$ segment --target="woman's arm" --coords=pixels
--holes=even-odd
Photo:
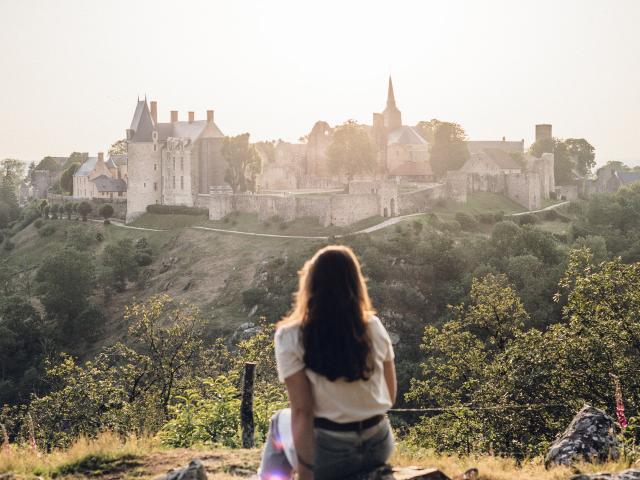
[[[309,480],[313,479],[313,473],[309,467],[313,464],[315,455],[314,446],[314,440],[313,423],[314,419],[313,410],[313,400],[310,383],[304,371],[305,370],[301,370],[296,373],[286,378],[285,382],[292,413],[292,429],[295,449],[298,459],[298,474],[300,480]]]
[[[397,392],[397,386],[395,366],[394,361],[390,360],[391,361],[384,361],[383,364],[384,372],[384,376],[392,403],[395,404]]]

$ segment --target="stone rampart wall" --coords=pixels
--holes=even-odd
[[[540,176],[536,173],[521,173],[519,174],[509,174],[505,176],[506,196],[529,210],[536,210],[541,208],[542,197],[541,193]]]
[[[400,194],[398,197],[398,214],[403,215],[428,211],[428,210],[434,206],[437,201],[447,196],[447,189],[444,183],[412,192]]]
[[[331,201],[331,209],[330,224],[337,226],[346,226],[376,215],[380,214],[380,205],[378,196],[374,194],[341,194],[330,197]]]

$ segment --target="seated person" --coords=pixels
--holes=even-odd
[[[292,313],[279,323],[275,336],[275,349],[279,379],[285,383],[291,408],[277,412],[272,419],[262,458],[259,474],[262,479],[291,479],[295,470],[300,479],[332,480],[370,471],[385,464],[393,451],[394,441],[386,413],[396,399],[396,379],[393,348],[388,334],[381,322],[374,314],[359,263],[351,249],[340,246],[330,246],[319,250],[300,272],[299,287]]]

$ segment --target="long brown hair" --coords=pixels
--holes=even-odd
[[[318,251],[303,267],[299,272],[299,284],[292,313],[281,322],[286,325],[296,323],[301,325],[301,335],[304,348],[304,361],[306,368],[326,377],[332,382],[341,377],[348,381],[367,380],[372,373],[371,358],[371,341],[368,329],[369,316],[374,313],[358,260],[350,248],[343,246],[328,246]]]

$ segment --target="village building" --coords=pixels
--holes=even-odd
[[[127,194],[127,160],[126,155],[111,155],[109,159],[105,162],[103,152],[99,152],[96,157],[88,157],[80,166],[73,176],[73,199],[109,199],[126,198]]]
[[[137,102],[130,128],[126,132],[128,155],[128,176],[127,221],[131,220],[145,212],[148,205],[157,204],[195,206],[197,195],[221,188],[228,188],[225,176],[227,165],[221,153],[224,135],[214,122],[214,110],[208,110],[206,120],[196,120],[194,112],[188,112],[188,121],[179,121],[177,111],[171,111],[170,123],[159,122],[157,116],[157,102],[153,101],[149,105],[146,99]]]

